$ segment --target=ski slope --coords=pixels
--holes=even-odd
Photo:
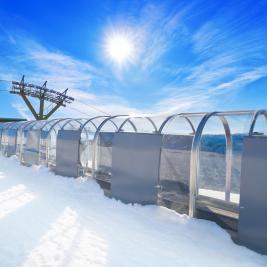
[[[44,266],[48,267],[61,266],[73,267],[88,266],[146,266],[215,267],[232,266],[245,267],[267,266],[267,256],[263,256],[234,244],[227,233],[214,223],[208,221],[193,219],[162,207],[152,206],[126,205],[118,201],[106,198],[95,181],[82,178],[74,179],[56,176],[46,168],[34,167],[28,168],[20,165],[14,157],[9,159],[0,157],[0,267],[35,267]]]

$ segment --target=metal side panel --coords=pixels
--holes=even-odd
[[[74,177],[78,177],[79,173],[79,149],[80,131],[74,130],[60,130],[58,133],[57,137],[56,150],[56,162],[55,173],[63,176]]]
[[[157,188],[159,173],[160,150],[162,137],[160,134],[129,133],[128,133],[115,133],[113,141],[112,158],[111,196],[124,202],[129,203],[152,204],[156,204],[157,200]]]
[[[244,141],[244,147],[241,170],[240,204],[238,232],[238,240],[244,245],[261,253],[267,254],[267,137],[259,136],[253,136],[251,137],[246,137]]]
[[[27,165],[35,165],[39,164],[39,153],[40,135],[40,130],[29,130],[27,136],[26,143],[24,151],[24,163]]]

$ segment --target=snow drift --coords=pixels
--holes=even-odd
[[[33,167],[29,168],[19,165],[15,158],[0,158],[0,266],[7,267],[69,266],[180,266],[184,267],[201,266],[209,267],[234,266],[245,267],[267,266],[267,256],[262,256],[243,247],[235,245],[228,234],[213,222],[189,218],[162,207],[152,206],[128,205],[105,197],[102,191],[95,181],[83,178],[73,179],[56,176],[47,169],[42,167]]]

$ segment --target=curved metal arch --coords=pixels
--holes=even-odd
[[[17,129],[20,127],[15,127],[18,125],[19,126],[25,123],[25,121],[20,121],[18,122],[14,122],[7,128],[10,129]]]
[[[21,130],[25,130],[23,129],[28,125],[32,124],[34,121],[28,121],[26,122],[21,125],[20,126],[17,130],[17,133],[23,131]]]
[[[35,120],[33,121],[29,121],[26,123],[20,126],[23,126],[19,128],[18,131],[19,131],[23,132],[27,126],[34,124],[36,121]]]
[[[10,122],[9,125],[8,124],[6,128],[3,129],[8,130],[9,129],[14,125],[18,124],[20,122]]]
[[[48,131],[48,133],[49,135],[51,131],[55,129],[53,128],[59,123],[65,120],[73,120],[70,118],[63,118],[61,119],[57,119],[57,121],[53,123],[50,127]]]
[[[193,124],[191,120],[185,115],[182,114],[184,113],[178,113],[180,114],[175,114],[168,117],[164,120],[159,129],[159,133],[163,133],[162,132],[165,126],[170,120],[175,118],[176,117],[180,117],[185,119],[189,124],[192,130],[192,133],[195,134],[195,129]]]
[[[80,124],[80,128],[83,124],[79,121],[83,119],[84,118],[79,118],[77,119],[73,118],[71,119],[64,124],[63,125],[61,128],[62,131],[66,125],[72,122],[78,122],[76,123]]]
[[[32,125],[29,129],[30,130],[31,130],[36,126],[37,126],[37,130],[41,128],[38,128],[41,126],[42,127],[43,122],[45,125],[46,121],[44,120],[38,120],[40,121],[36,121],[36,123]]]
[[[131,119],[145,119],[149,121],[152,125],[153,129],[154,127],[154,132],[155,132],[159,131],[157,129],[157,127],[153,120],[149,117],[146,117],[138,116],[136,117],[130,117],[123,121],[123,122],[120,126],[118,130],[118,131],[122,131],[122,129],[127,122],[129,122],[133,128],[135,132],[138,132],[138,130],[136,126],[132,121]]]
[[[88,123],[91,123],[95,128],[97,131],[97,127],[96,124],[92,121],[99,118],[104,118],[111,117],[106,115],[102,115],[100,116],[96,116],[87,120],[80,128],[80,129],[81,134],[84,129],[85,129],[87,139],[88,137],[88,132],[85,127]]]
[[[107,115],[103,115],[101,116],[97,116],[89,119],[81,126],[80,130],[82,131],[88,123],[93,122],[91,121],[99,118],[102,118],[111,117]],[[96,126],[95,123],[94,125]]]
[[[146,119],[151,123],[153,128],[154,128],[154,129],[155,134],[158,130],[156,125],[153,120],[149,117],[143,117]]]
[[[198,176],[199,156],[200,144],[203,131],[206,124],[210,118],[214,116],[218,116],[222,123],[224,128],[226,140],[226,165],[225,188],[225,200],[230,202],[231,180],[231,173],[232,151],[232,141],[230,128],[228,122],[224,116],[220,116],[220,112],[212,112],[208,113],[203,117],[198,126],[196,132],[194,136],[191,150],[190,165],[190,183],[189,206],[189,216],[194,218],[196,207],[196,201],[198,185],[197,180]]]
[[[96,125],[93,121],[88,122],[95,127],[95,130],[97,130],[97,126]],[[88,130],[85,128],[83,128],[86,134],[86,138],[88,139]],[[81,135],[83,130],[80,130],[80,135]]]
[[[129,115],[116,115],[114,116],[107,117],[105,120],[104,119],[98,127],[94,135],[93,142],[93,147],[92,164],[92,177],[95,178],[95,170],[96,152],[96,142],[100,132],[103,126],[110,120],[118,131],[118,127],[112,120],[118,117],[124,117]]]
[[[122,131],[122,129],[127,122],[129,122],[133,128],[135,132],[139,132],[138,131],[135,125],[131,120],[131,118],[127,118],[127,119],[123,121],[123,122],[118,129],[118,132]]]
[[[264,116],[267,124],[267,111],[265,110],[259,110],[255,112],[253,117],[249,131],[249,136],[252,136],[254,132],[255,125],[259,116],[261,115],[265,115]]]
[[[118,117],[124,117],[129,115],[114,115],[116,116],[111,116],[102,121],[100,125],[98,127],[96,132],[95,133],[94,138],[93,140],[95,141],[97,139],[100,132],[103,126],[109,121],[111,121],[115,127],[117,131],[118,129],[118,127],[112,120]]]
[[[44,126],[43,124],[39,129],[41,131],[42,131],[44,127],[45,127],[51,123],[58,120],[59,119],[54,119],[50,120],[47,120],[45,124],[44,122]]]
[[[25,128],[29,126],[31,127],[27,129],[30,130],[36,125],[39,125],[37,124],[43,121],[33,120],[35,121],[31,121],[31,123],[30,123],[23,128]]]

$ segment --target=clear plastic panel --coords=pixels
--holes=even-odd
[[[162,140],[160,167],[160,187],[158,193],[160,203],[176,210],[181,213],[188,213],[189,199],[190,164],[190,157],[193,138],[193,129],[188,120],[183,117],[175,116],[167,122],[162,130],[163,135]]]
[[[231,200],[236,203],[239,203],[240,186],[241,170],[241,166],[242,156],[244,144],[244,137],[248,135],[251,123],[253,116],[251,115],[244,115],[242,116],[228,116],[226,117],[228,121],[231,130],[232,138],[232,153],[231,176]]]
[[[222,123],[218,117],[216,116],[210,118],[206,124],[202,134],[200,146],[199,157],[198,187],[198,194],[204,196],[218,199],[225,200],[226,180],[226,139]]]

